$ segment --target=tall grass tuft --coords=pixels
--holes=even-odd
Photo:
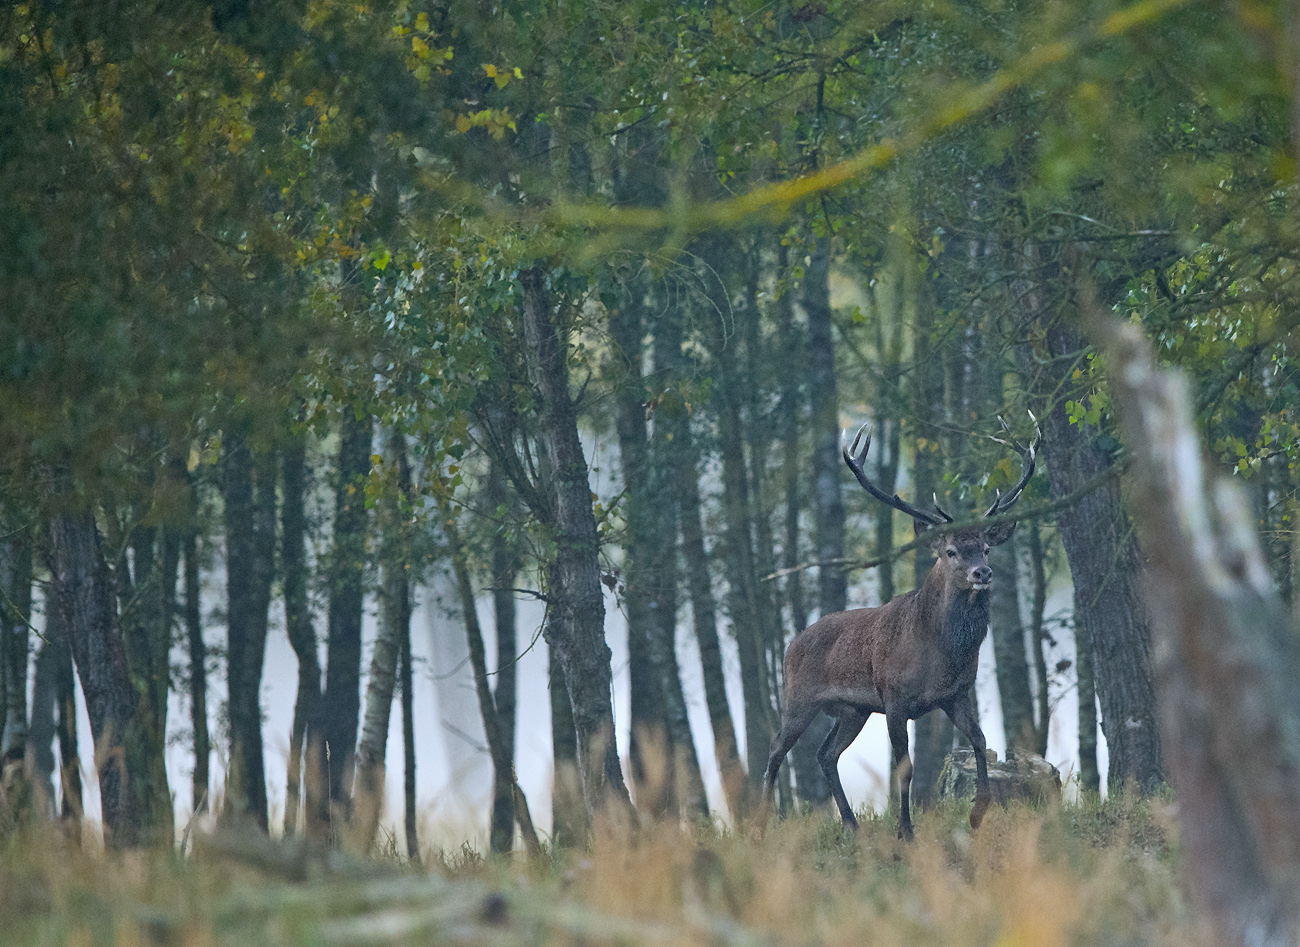
[[[1047,947],[1088,944],[1209,945],[1210,937],[1189,913],[1179,885],[1180,853],[1167,802],[1126,796],[1040,810],[995,807],[975,834],[966,825],[967,806],[942,805],[921,813],[913,845],[896,841],[892,817],[865,811],[855,837],[824,813],[774,822],[763,837],[714,825],[651,824],[628,831],[598,830],[587,850],[550,852],[544,857],[490,857],[467,846],[442,853],[425,874],[390,856],[364,863],[300,845],[200,839],[191,858],[158,851],[110,855],[79,850],[48,831],[29,829],[7,838],[0,861],[0,945],[306,945],[497,944],[672,944],[909,945]]]

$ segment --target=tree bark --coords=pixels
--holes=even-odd
[[[139,783],[148,769],[135,715],[137,700],[128,669],[125,646],[119,626],[98,530],[90,512],[69,510],[56,514],[51,521],[51,541],[54,576],[52,599],[60,613],[84,693],[94,739],[106,846],[122,849],[146,842],[153,827],[143,823],[142,788]],[[66,726],[75,726],[74,708],[68,693],[61,708]],[[65,776],[69,762],[65,745]]]
[[[808,320],[809,397],[811,408],[814,526],[817,561],[825,563],[844,558],[844,510],[841,486],[843,476],[840,443],[839,409],[835,371],[831,305],[829,295],[830,237],[816,238],[808,265],[804,299]],[[831,729],[831,720],[824,714],[819,714],[794,748],[794,764],[799,797],[816,805],[828,804],[831,793],[815,754]],[[822,565],[818,570],[818,609],[820,617],[847,608],[847,575],[842,567]]]
[[[0,580],[3,584],[4,601],[0,605],[0,654],[4,655],[0,672],[3,676],[4,709],[2,750],[6,753],[15,749],[25,751],[28,732],[27,705],[27,678],[30,644],[30,616],[32,604],[33,561],[31,530],[6,521],[10,534],[0,546]]]
[[[265,833],[269,829],[262,731],[260,692],[265,656],[274,555],[276,483],[274,454],[262,453],[254,456],[238,434],[226,433],[223,486],[225,497],[227,554],[228,700],[231,740],[223,819],[232,823],[250,822]]]
[[[537,267],[519,274],[525,300],[522,309],[529,377],[540,396],[540,423],[547,456],[554,479],[556,504],[555,558],[549,566],[548,596],[551,615],[545,630],[548,644],[558,652],[569,691],[577,739],[578,763],[584,802],[591,818],[609,806],[630,813],[631,805],[617,754],[611,696],[611,654],[604,637],[604,606],[598,560],[599,546],[586,464],[578,434],[576,411],[569,391],[566,348],[557,328],[544,269]]]
[[[1139,586],[1143,559],[1122,503],[1119,483],[1114,478],[1073,505],[1058,512],[1056,519],[1073,578],[1076,626],[1091,643],[1095,683],[1109,755],[1108,785],[1115,791],[1131,780],[1143,791],[1154,791],[1163,779],[1146,606]],[[1029,340],[1020,347],[1019,357],[1032,391],[1037,393],[1037,412],[1044,425],[1045,457],[1053,499],[1060,499],[1107,470],[1114,463],[1110,451],[1099,444],[1100,431],[1085,422],[1072,424],[1065,403],[1086,396],[1072,374],[1085,349],[1083,338],[1061,315],[1049,315],[1040,286],[1022,295],[1026,300],[1023,333]]]
[[[389,439],[389,462],[397,467],[397,481],[383,501],[383,549],[379,629],[373,648],[367,683],[364,723],[356,756],[356,774],[354,796],[353,844],[359,852],[366,853],[372,847],[382,813],[386,771],[385,758],[402,639],[410,636],[411,594],[409,579],[411,539],[408,526],[411,485],[405,436],[394,428]]]
[[[409,622],[406,635],[401,641],[400,670],[401,706],[403,734],[404,764],[404,825],[408,861],[418,868],[422,863],[418,834],[416,799],[416,761],[413,706],[413,659]]]
[[[684,374],[680,299],[668,299],[654,327],[654,365],[656,376],[663,379],[664,389],[659,393],[656,411],[656,431],[663,427],[665,462],[670,469],[671,487],[677,498],[676,513],[691,605],[692,626],[700,651],[704,687],[718,766],[728,806],[734,819],[742,819],[748,810],[749,787],[739,753],[736,731],[727,697],[710,564],[704,538],[702,506],[699,489],[699,457],[681,387]]]
[[[361,629],[366,561],[366,512],[364,504],[364,479],[369,472],[372,437],[370,416],[357,417],[352,410],[344,410],[338,461],[332,552],[329,563],[330,590],[325,686],[319,705],[324,758],[315,762],[316,772],[308,775],[327,788],[329,833],[337,840],[351,816],[350,799],[360,708],[360,683],[362,652]]]
[[[914,341],[914,385],[912,397],[917,439],[913,476],[917,504],[924,504],[937,490],[942,476],[937,449],[941,441],[937,420],[942,417],[944,406],[943,380],[937,364],[933,335],[933,308],[924,302],[919,306]],[[943,711],[935,710],[916,719],[911,800],[914,805],[923,806],[930,802],[945,757],[952,748],[955,730],[951,721]],[[923,547],[915,551],[914,586],[920,588],[933,565],[933,558],[928,548]]]
[[[496,636],[496,683],[492,695],[496,711],[504,756],[513,763],[515,756],[515,741],[517,706],[517,613],[514,589],[519,566],[518,558],[505,533],[503,525],[493,531],[492,546],[493,595]],[[490,818],[490,838],[494,850],[502,850],[513,844],[515,817],[513,786],[505,792],[495,789]],[[506,476],[494,460],[489,469],[487,488],[489,502],[494,510],[501,509],[507,501]]]
[[[617,386],[616,419],[626,524],[622,570],[627,627],[630,688],[630,737],[628,747],[629,766],[637,808],[657,818],[675,809],[672,744],[667,723],[663,689],[652,654],[652,638],[657,632],[651,610],[655,603],[655,577],[650,566],[650,533],[662,511],[655,509],[648,494],[648,445],[640,366],[643,326],[642,309],[634,287],[625,291],[619,307],[610,312],[611,372]]]
[[[1026,648],[1025,629],[1021,618],[1018,588],[1018,561],[1015,535],[1008,542],[990,549],[990,562],[995,578],[990,593],[990,621],[995,657],[995,668],[1007,751],[1039,752]]]
[[[1300,697],[1294,684],[1300,676],[1300,642],[1269,576],[1247,502],[1232,480],[1208,474],[1192,413],[1193,396],[1183,376],[1156,369],[1151,349],[1136,326],[1117,322],[1093,300],[1089,285],[1079,280],[1079,305],[1092,333],[1106,345],[1115,406],[1132,460],[1133,507],[1145,549],[1150,550],[1148,582],[1156,642],[1160,724],[1178,804],[1186,863],[1200,907],[1210,915],[1221,943],[1252,945],[1294,944],[1300,937],[1300,814]]]
[[[565,848],[579,845],[584,837],[585,810],[578,767],[577,737],[573,720],[572,703],[564,678],[564,671],[558,652],[548,647],[548,668],[552,739],[553,771],[552,798],[552,837],[555,845]]]
[[[1098,759],[1097,721],[1095,679],[1093,671],[1091,644],[1084,629],[1076,626],[1076,663],[1078,719],[1079,785],[1084,792],[1100,794],[1100,777]]]
[[[305,437],[288,438],[282,452],[281,561],[286,633],[297,659],[298,677],[288,757],[284,834],[291,837],[296,832],[300,810],[305,813],[305,830],[308,837],[319,839],[327,835],[328,817],[327,787],[318,775],[323,754],[323,740],[320,730],[321,671],[317,639],[308,602],[307,529],[305,501],[308,480]]]
[[[204,641],[201,614],[198,509],[197,486],[191,481],[190,520],[182,541],[182,552],[184,569],[185,602],[183,616],[189,655],[189,687],[194,764],[192,776],[192,812],[196,814],[209,810],[209,767],[211,750],[208,723],[207,700],[207,649]]]
[[[37,809],[43,819],[52,820],[56,813],[56,798],[53,781],[55,766],[53,744],[56,734],[57,687],[60,661],[67,661],[67,643],[59,619],[59,610],[52,601],[46,604],[45,626],[34,669],[30,718],[25,757],[25,766],[28,779],[33,789]]]

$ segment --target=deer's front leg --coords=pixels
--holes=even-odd
[[[955,726],[971,744],[975,754],[977,782],[977,789],[970,817],[970,826],[977,830],[992,801],[988,778],[986,752],[986,742],[968,695],[964,694],[955,700],[945,709]]]
[[[904,713],[886,710],[888,733],[893,751],[894,763],[894,770],[899,787],[900,816],[898,838],[911,842],[914,834],[910,816],[909,796],[913,768],[909,753],[909,745],[907,725],[908,719]]]

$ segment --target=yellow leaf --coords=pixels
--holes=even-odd
[[[497,69],[495,65],[489,64],[482,64],[488,78],[493,78],[497,76]]]
[[[429,49],[427,43],[417,36],[413,36],[412,39],[412,51],[418,56],[427,54]]]
[[[464,115],[457,115],[455,122],[456,128],[459,133],[464,134],[468,132],[473,127],[470,119]]]

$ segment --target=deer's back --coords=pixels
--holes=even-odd
[[[849,610],[826,615],[797,635],[787,650],[785,661],[786,700],[797,698],[822,703],[840,702],[876,712],[882,711],[893,685],[894,667],[915,665],[918,643],[904,631],[908,623],[915,620],[916,592],[899,596],[880,607]]]

